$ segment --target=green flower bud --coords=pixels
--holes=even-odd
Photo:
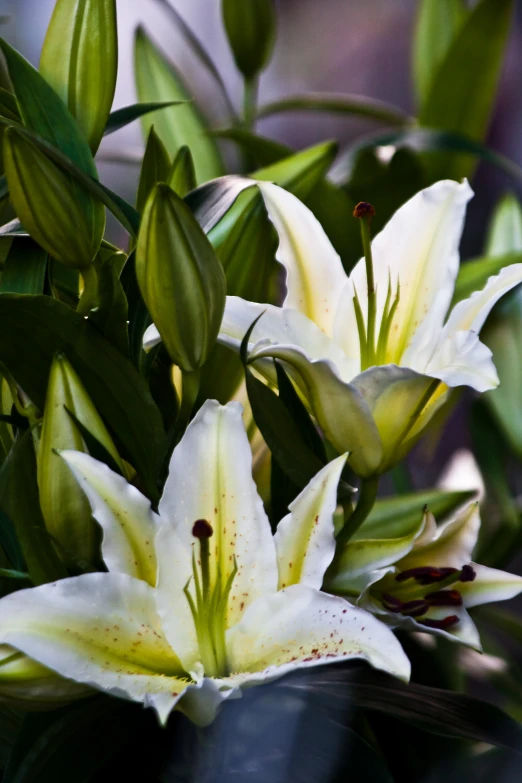
[[[44,42],[40,63],[40,72],[60,96],[75,118],[93,153],[98,149],[113,102],[116,83],[118,60],[118,48],[115,0],[57,0]]]
[[[92,517],[90,505],[83,491],[64,460],[56,452],[60,450],[70,449],[84,452],[88,450],[74,416],[104,448],[122,469],[122,464],[115,446],[105,426],[72,366],[63,355],[56,355],[51,366],[37,460],[37,475],[42,513],[48,530],[56,543],[60,555],[67,566],[74,570],[84,569],[97,561],[99,546],[99,529]]]
[[[0,645],[0,703],[19,709],[30,711],[48,710],[62,706],[72,701],[92,695],[93,691],[87,686],[64,678],[20,652],[7,645]]]
[[[275,35],[276,20],[273,0],[222,0],[222,6],[223,20],[236,65],[246,79],[250,80],[265,68],[271,56]]]
[[[196,188],[197,184],[194,163],[189,147],[183,145],[179,150],[173,162],[169,177],[168,183],[175,193],[182,197],[192,190]]]
[[[221,323],[226,299],[226,283],[223,269],[212,246],[187,205],[168,185],[158,184],[149,198],[143,216],[136,253],[136,273],[143,298],[173,362],[186,372],[194,371],[204,364],[215,343]]]
[[[70,177],[22,134],[13,128],[8,128],[4,135],[4,163],[11,200],[17,215],[32,238],[54,258],[68,266],[81,270],[91,264],[100,246],[105,226],[105,212],[102,203],[92,198],[78,198],[78,190]]]

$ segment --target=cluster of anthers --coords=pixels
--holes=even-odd
[[[458,583],[473,582],[476,576],[475,570],[469,565],[464,565],[461,569],[445,567],[440,568],[427,566],[408,569],[400,572],[395,577],[395,581],[402,586],[397,588],[397,592],[386,592],[381,594],[381,600],[385,609],[390,612],[413,618],[418,622],[426,627],[440,630],[446,630],[457,625],[460,621],[459,616],[450,613],[444,617],[436,619],[424,616],[433,608],[451,607],[459,607],[463,605],[463,598],[457,587]],[[425,591],[426,586],[436,586],[436,590]]]

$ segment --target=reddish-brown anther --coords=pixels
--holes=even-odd
[[[359,219],[363,218],[370,219],[376,214],[375,208],[368,202],[359,202],[355,207],[353,212],[353,216]]]
[[[414,578],[419,584],[424,585],[433,584],[441,581],[452,575],[460,573],[458,569],[445,567],[439,568],[426,566],[424,567],[420,567],[408,569],[400,573],[395,577],[396,581],[401,582]]]
[[[429,628],[441,630],[446,630],[458,624],[461,621],[457,615],[451,615],[439,620],[428,618],[418,621],[423,625]]]
[[[460,577],[459,581],[464,582],[470,582],[474,581],[476,577],[476,573],[472,566],[468,564],[469,565],[464,565],[461,571]]]
[[[461,594],[456,590],[441,590],[429,593],[425,597],[431,606],[460,606],[464,603]]]
[[[192,530],[192,534],[195,538],[200,539],[206,539],[210,538],[213,534],[213,529],[211,525],[207,520],[203,519],[198,519],[194,524]]]

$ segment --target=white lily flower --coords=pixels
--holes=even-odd
[[[109,573],[93,573],[13,593],[0,601],[0,643],[9,644],[65,678],[154,707],[163,723],[175,706],[201,725],[212,721],[222,700],[240,695],[240,689],[281,676],[294,669],[356,658],[407,680],[411,665],[392,631],[371,614],[319,589],[335,549],[333,517],[337,486],[346,457],[339,457],[324,468],[299,495],[274,538],[251,475],[252,459],[239,404],[208,401],[196,416],[173,455],[158,515],[137,489],[88,455],[69,451],[62,454],[81,483],[103,532],[103,554]]]
[[[269,379],[273,381],[273,357],[284,362],[325,434],[340,453],[350,452],[349,463],[361,478],[384,472],[406,455],[430,419],[447,398],[448,388],[467,384],[481,393],[499,384],[490,349],[479,341],[478,334],[494,303],[522,280],[522,264],[510,265],[489,280],[484,290],[457,304],[448,316],[459,266],[458,249],[467,203],[473,194],[468,184],[447,180],[423,190],[401,207],[372,242],[375,312],[369,317],[367,262],[362,258],[349,276],[316,217],[295,196],[271,183],[257,183],[280,241],[277,257],[286,270],[286,296],[282,307],[251,303],[236,297],[228,297],[219,340],[237,351],[252,322],[260,315],[249,342],[249,361]],[[154,325],[145,334],[145,347],[150,347],[160,339]]]
[[[371,523],[362,525],[354,539],[347,544],[333,572],[329,572],[325,581],[325,588],[336,594],[345,596],[359,606],[363,606],[394,627],[401,627],[411,631],[422,631],[441,635],[480,651],[481,647],[478,631],[467,610],[478,605],[509,599],[522,592],[522,577],[474,563],[472,557],[481,524],[478,502],[474,502],[438,527],[432,514],[427,509],[418,523],[403,530],[397,529],[393,538],[376,537],[377,529]]]

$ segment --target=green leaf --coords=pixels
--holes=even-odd
[[[416,128],[402,131],[369,136],[351,147],[339,157],[330,175],[333,182],[343,185],[349,180],[361,150],[392,146],[401,147],[407,147],[417,152],[424,153],[444,153],[449,159],[459,152],[492,164],[512,178],[518,181],[522,181],[522,167],[505,156],[495,152],[482,143],[462,134],[449,131],[444,131],[428,128]]]
[[[154,121],[156,131],[172,158],[176,155],[180,147],[188,145],[194,158],[197,181],[201,183],[218,176],[223,173],[223,166],[215,142],[206,132],[206,125],[194,103],[190,103],[185,106],[179,106],[164,110]],[[173,67],[153,44],[141,27],[136,33],[135,50],[135,72],[138,97],[141,102],[166,101],[186,101],[189,96],[181,78]],[[153,120],[146,116],[142,120],[144,132],[148,133]]]
[[[425,731],[447,737],[457,737],[512,749],[518,753],[522,752],[522,727],[512,718],[497,707],[480,699],[463,694],[413,683],[406,684],[389,675],[369,669],[358,667],[341,670],[335,666],[314,673],[306,679],[307,693],[312,697],[321,697],[328,700],[332,707],[340,702],[349,703],[362,709],[388,714],[394,718],[411,724]],[[286,680],[286,688],[303,687],[298,678]]]
[[[331,93],[310,93],[303,95],[290,96],[265,105],[259,108],[257,115],[260,118],[291,111],[331,113],[352,116],[359,116],[371,119],[384,124],[394,126],[406,126],[413,120],[400,109],[392,105],[379,100],[363,96]]]
[[[162,7],[174,24],[189,47],[200,63],[214,80],[217,85],[227,107],[231,118],[237,119],[235,109],[229,96],[224,82],[216,66],[198,38],[173,5],[166,0],[156,0]]]
[[[58,352],[65,354],[80,377],[95,406],[123,448],[125,457],[140,472],[148,494],[153,498],[157,497],[156,478],[164,436],[159,413],[149,394],[147,387],[129,361],[90,324],[66,305],[45,296],[33,297],[4,294],[0,296],[0,358],[34,403],[42,410],[46,391],[46,381],[54,354]]]
[[[468,136],[475,140],[483,140],[492,112],[512,17],[514,4],[513,0],[480,0],[470,13],[454,37],[445,57],[433,80],[431,89],[421,109],[419,120],[421,125],[432,128],[439,128]],[[473,171],[469,156],[450,159],[436,158],[430,162],[430,181],[444,176],[459,179]]]
[[[122,251],[102,250],[98,255],[97,267],[99,300],[95,309],[90,312],[89,319],[104,336],[110,342],[125,356],[129,356],[128,319],[128,304],[120,278],[123,267],[126,261],[126,256]]]
[[[118,45],[116,11],[116,0],[57,0],[45,37],[40,62],[40,73],[56,91],[75,119],[94,154],[98,149],[113,102],[118,68]]]
[[[17,236],[13,241],[1,275],[0,284],[0,293],[43,294],[47,263],[47,253],[32,240]]]
[[[14,94],[3,88],[0,88],[0,114],[4,117],[19,122],[20,120],[20,115],[16,98]]]
[[[19,733],[22,723],[23,718],[21,713],[2,705],[0,712],[0,769],[4,770],[13,746]]]
[[[39,495],[36,474],[36,463],[31,433],[27,432],[17,440],[0,470],[0,508],[13,522],[30,578],[35,585],[51,582],[68,576],[65,566],[61,563],[44,523],[39,503]]]
[[[128,323],[130,357],[134,365],[142,375],[146,376],[154,353],[154,348],[148,355],[143,350],[143,334],[152,321],[140,291],[136,275],[135,258],[134,251],[128,258],[121,275],[121,281],[128,304]]]
[[[24,126],[33,131],[59,150],[83,171],[93,177],[97,178],[96,168],[88,145],[67,108],[59,96],[38,71],[21,55],[0,38],[0,47],[5,57]]]
[[[425,505],[432,512],[438,522],[442,521],[475,496],[475,492],[431,490],[427,490],[393,497],[377,500],[367,519],[355,534],[354,538],[386,538],[399,537],[409,531],[416,522],[421,519]]]
[[[168,179],[171,167],[171,160],[164,145],[155,131],[154,126],[151,126],[148,137],[142,164],[138,188],[136,206],[139,213],[143,212],[145,205],[150,194],[158,182],[168,182]]]
[[[56,783],[61,780],[70,783],[89,783],[109,760],[137,733],[142,722],[141,712],[124,702],[106,697],[95,697],[66,709],[40,715],[27,715],[5,774],[5,783]]]
[[[509,193],[500,199],[495,208],[489,226],[485,249],[485,254],[492,256],[497,256],[518,251],[522,252],[522,208],[514,193]]]
[[[186,101],[171,101],[167,102],[138,103],[130,105],[114,111],[109,116],[104,131],[104,136],[107,136],[115,132],[148,114],[167,108],[179,105]]]
[[[246,2],[242,0],[222,0],[221,5],[224,24],[228,39],[236,65],[247,81],[254,79],[260,72],[266,68],[272,53],[276,32],[276,16],[273,0],[250,0]]]
[[[466,9],[463,0],[421,0],[418,6],[417,22],[413,42],[413,72],[418,103],[421,107],[429,92],[436,74],[447,53],[449,48],[466,16]]]
[[[328,170],[335,156],[337,146],[333,143],[326,142],[290,155],[276,163],[253,172],[248,178],[231,175],[221,177],[198,188],[187,195],[186,200],[204,231],[208,233],[218,224],[242,192],[254,186],[254,179],[272,182],[288,190],[302,200],[306,198]],[[231,214],[221,223],[211,237],[212,243],[218,246],[231,227],[237,217]],[[254,198],[257,193],[253,190],[243,196],[243,208]]]
[[[14,525],[10,518],[0,510],[0,544],[12,567],[18,571],[24,570],[25,564],[21,548],[16,534],[16,530]]]

